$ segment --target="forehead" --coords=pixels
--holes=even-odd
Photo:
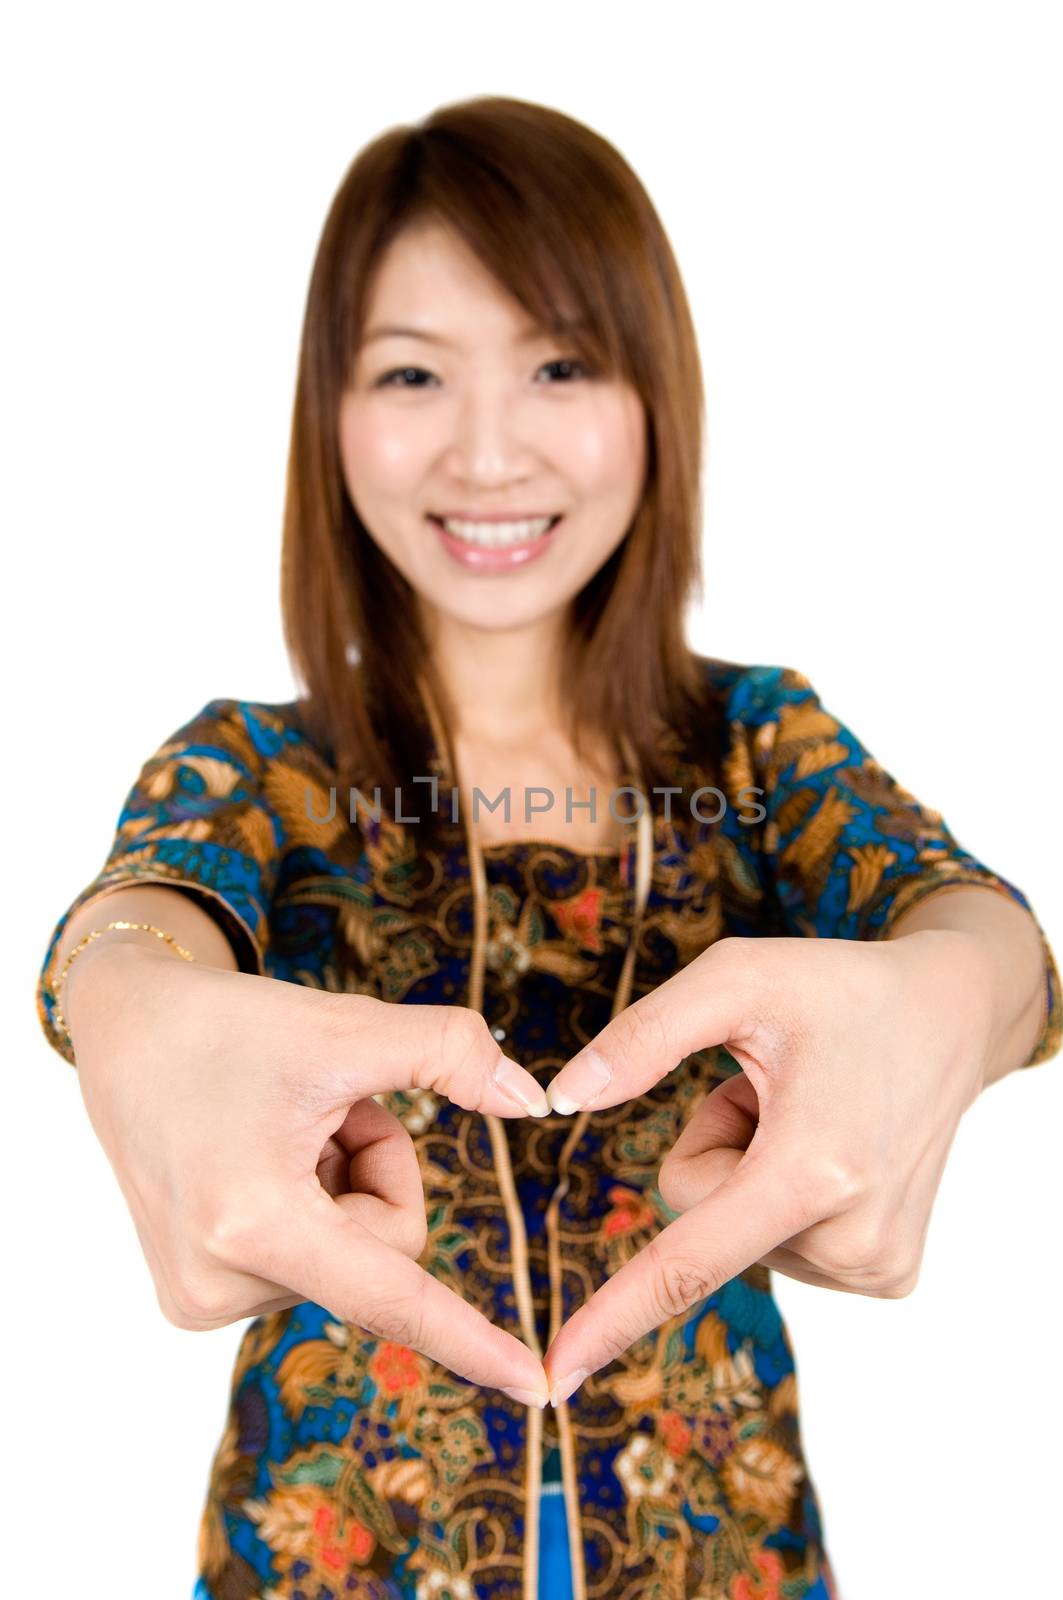
[[[417,338],[440,347],[459,348],[474,338],[480,344],[487,337],[518,347],[542,339],[548,331],[535,321],[510,291],[490,273],[460,237],[440,224],[427,223],[405,229],[384,251],[369,286],[361,347],[370,346],[387,338]]]

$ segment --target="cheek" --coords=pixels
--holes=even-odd
[[[643,416],[640,407],[613,399],[609,404],[596,407],[581,424],[570,426],[560,439],[570,479],[587,493],[621,498],[637,492],[641,485],[645,457]]]
[[[415,430],[399,427],[370,411],[358,411],[353,407],[341,415],[339,437],[341,458],[349,489],[368,495],[402,491],[420,472],[424,453]]]

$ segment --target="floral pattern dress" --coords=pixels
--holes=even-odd
[[[197,1600],[535,1600],[533,1525],[543,1452],[560,1448],[567,1465],[576,1600],[822,1600],[835,1595],[820,1506],[802,1445],[794,1354],[765,1268],[755,1265],[588,1379],[562,1412],[541,1414],[541,1449],[528,1450],[532,1414],[499,1391],[481,1389],[410,1349],[373,1338],[312,1302],[249,1320],[236,1359],[224,1428],[210,1464],[198,1541]],[[57,922],[42,961],[36,1004],[48,1043],[74,1061],[54,1022],[54,955],[67,918],[88,899],[115,886],[152,881],[180,887],[219,919],[247,972],[401,1004],[467,1003],[473,905],[463,821],[446,824],[440,846],[428,852],[410,827],[330,804],[331,761],[304,733],[298,706],[215,699],[175,732],[144,765],[125,801],[106,863]],[[937,812],[915,800],[829,711],[797,669],[700,659],[719,717],[702,750],[670,749],[681,794],[714,786],[729,804],[656,804],[654,870],[637,954],[632,999],[653,989],[726,934],[881,939],[904,908],[943,885],[982,884],[1032,909],[1021,891],[966,852]],[[639,1100],[590,1114],[577,1148],[567,1148],[572,1119],[507,1120],[501,1161],[483,1119],[424,1092],[387,1096],[418,1149],[430,1225],[423,1265],[519,1338],[518,1292],[530,1296],[540,1340],[672,1217],[656,1186],[660,1163],[699,1098],[740,1067],[723,1047],[697,1051]],[[507,1051],[545,1082],[607,1022],[627,939],[634,865],[633,839],[620,850],[575,851],[542,841],[505,842],[484,848],[490,907],[483,1013]],[[1043,932],[1043,1028],[1026,1066],[1051,1058],[1061,1046],[1060,973]]]

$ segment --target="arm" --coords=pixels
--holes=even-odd
[[[68,1037],[56,1024],[54,986],[70,949],[85,932],[118,918],[151,922],[170,933],[204,963],[264,975],[270,934],[268,911],[274,883],[288,839],[271,795],[288,775],[277,761],[267,774],[267,761],[253,734],[266,719],[266,709],[219,698],[208,703],[149,756],[126,795],[105,863],[56,921],[48,940],[38,977],[36,998],[38,1017],[47,1042],[71,1065],[76,1064]],[[68,970],[72,1003],[89,987],[85,974],[98,967],[103,949],[123,942],[181,959],[166,943],[143,931],[113,931],[82,950]]]

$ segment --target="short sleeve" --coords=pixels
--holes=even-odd
[[[748,884],[745,931],[832,938],[881,939],[905,911],[926,895],[945,886],[974,885],[989,887],[1015,901],[1032,916],[1041,936],[1043,960],[1042,1028],[1026,1067],[1048,1059],[1060,1050],[1063,1025],[1059,972],[1053,951],[1025,893],[961,847],[939,812],[921,803],[876,761],[851,730],[824,707],[808,678],[792,667],[747,667],[728,689],[727,710],[730,744],[727,770],[750,785],[740,816],[762,813],[756,822],[735,821],[732,806],[724,832]],[[748,926],[749,906],[757,907],[757,926]]]
[[[191,895],[220,925],[229,938],[241,970],[263,975],[269,936],[269,906],[284,840],[280,820],[267,800],[266,757],[256,708],[242,701],[214,699],[167,739],[145,763],[122,804],[110,850],[99,873],[82,889],[60,917],[49,938],[37,983],[37,1012],[47,1040],[72,1066],[75,1062],[68,1038],[55,1024],[54,960],[66,923],[89,899],[134,884],[156,884],[177,888]]]

